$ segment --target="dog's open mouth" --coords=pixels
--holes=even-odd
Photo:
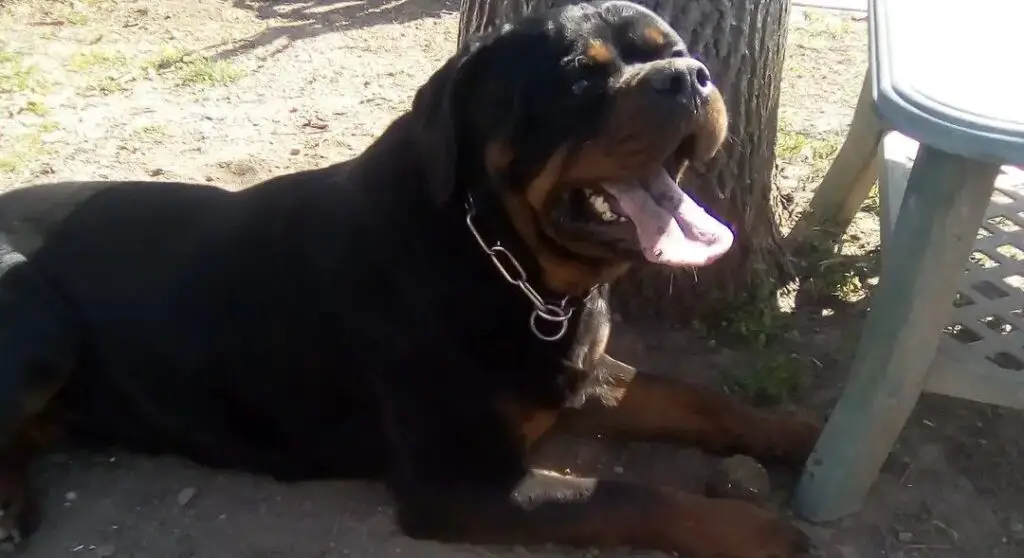
[[[644,181],[624,182],[603,182],[602,186],[616,201],[618,214],[632,222],[642,251],[647,260],[658,264],[672,266],[700,266],[709,264],[724,255],[732,245],[734,235],[727,226],[712,216],[692,198],[683,191],[665,170],[659,170],[654,176]]]
[[[605,181],[595,185],[573,188],[567,191],[570,219],[577,223],[590,223],[586,228],[596,233],[599,228],[603,237],[628,237],[647,261],[666,266],[701,266],[710,264],[728,251],[734,240],[733,232],[727,226],[711,215],[696,201],[684,192],[665,170],[659,169],[649,178],[623,181]]]

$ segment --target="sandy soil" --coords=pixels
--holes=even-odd
[[[285,171],[322,165],[357,154],[409,103],[413,91],[454,49],[457,3],[443,0],[369,1],[121,0],[7,0],[0,10],[0,191],[43,180],[146,177],[207,181],[237,188]],[[284,484],[253,476],[202,469],[177,459],[69,452],[44,457],[39,482],[48,495],[46,524],[25,552],[25,557],[105,556],[157,558],[395,556],[638,556],[634,553],[437,545],[412,541],[398,534],[391,520],[392,507],[381,487],[355,482]],[[831,525],[807,527],[828,558],[1007,558],[1024,556],[1024,467],[1017,466],[1024,451],[1024,413],[926,395],[899,441],[863,512]],[[778,182],[795,215],[807,200],[844,134],[865,66],[865,25],[856,13],[794,9],[784,84]],[[878,221],[869,203],[859,216],[831,276],[855,283],[796,305],[783,336],[772,336],[774,351],[805,363],[790,400],[824,412],[839,392],[874,271]],[[613,348],[617,356],[661,373],[686,375],[714,385],[745,372],[762,373],[764,349],[711,341],[695,332],[652,327],[617,328]],[[690,450],[651,445],[620,446],[598,440],[550,445],[539,459],[568,470],[641,478],[695,489],[702,485],[713,460]],[[784,498],[785,479],[780,477],[778,499]]]

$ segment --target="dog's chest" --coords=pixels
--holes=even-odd
[[[605,351],[610,334],[611,326],[611,314],[606,295],[606,287],[602,286],[590,293],[578,310],[580,314],[573,345],[569,359],[575,367],[587,370],[594,370],[597,363]]]

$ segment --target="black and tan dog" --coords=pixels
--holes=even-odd
[[[801,463],[817,437],[817,425],[773,415],[632,369],[603,355],[609,328],[606,285],[639,260],[674,266],[705,266],[730,249],[732,234],[675,184],[687,162],[712,156],[725,138],[726,110],[706,68],[690,56],[680,37],[651,11],[623,1],[569,7],[522,19],[466,46],[420,88],[410,109],[359,157],[339,165],[275,178],[237,193],[185,183],[97,182],[38,185],[0,196],[0,230],[5,236],[0,287],[0,536],[13,544],[30,534],[40,515],[29,493],[28,463],[56,433],[86,442],[182,455],[206,465],[268,474],[280,479],[363,478],[384,480],[395,496],[399,526],[411,537],[482,543],[553,543],[662,549],[702,558],[789,558],[806,550],[801,531],[754,505],[626,482],[566,477],[530,470],[525,463],[531,444],[548,431],[694,444],[710,451]]]

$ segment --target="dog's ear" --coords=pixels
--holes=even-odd
[[[457,193],[460,169],[467,168],[473,176],[480,176],[488,171],[486,158],[494,154],[494,146],[502,146],[504,158],[530,158],[530,154],[515,151],[526,147],[541,153],[535,159],[545,159],[553,150],[550,144],[559,139],[550,133],[538,135],[542,129],[550,128],[559,109],[558,96],[565,42],[551,30],[544,19],[521,21],[518,26],[506,25],[473,38],[417,91],[411,109],[416,135],[416,144],[426,172],[429,192],[438,203],[445,203]]]
[[[470,71],[486,47],[482,41],[476,41],[464,47],[433,75],[415,94],[411,109],[416,128],[416,141],[427,175],[427,187],[434,200],[440,204],[450,199],[455,192],[458,179],[457,170],[460,156],[465,156],[459,149],[464,114],[457,99],[462,97],[470,78]]]

